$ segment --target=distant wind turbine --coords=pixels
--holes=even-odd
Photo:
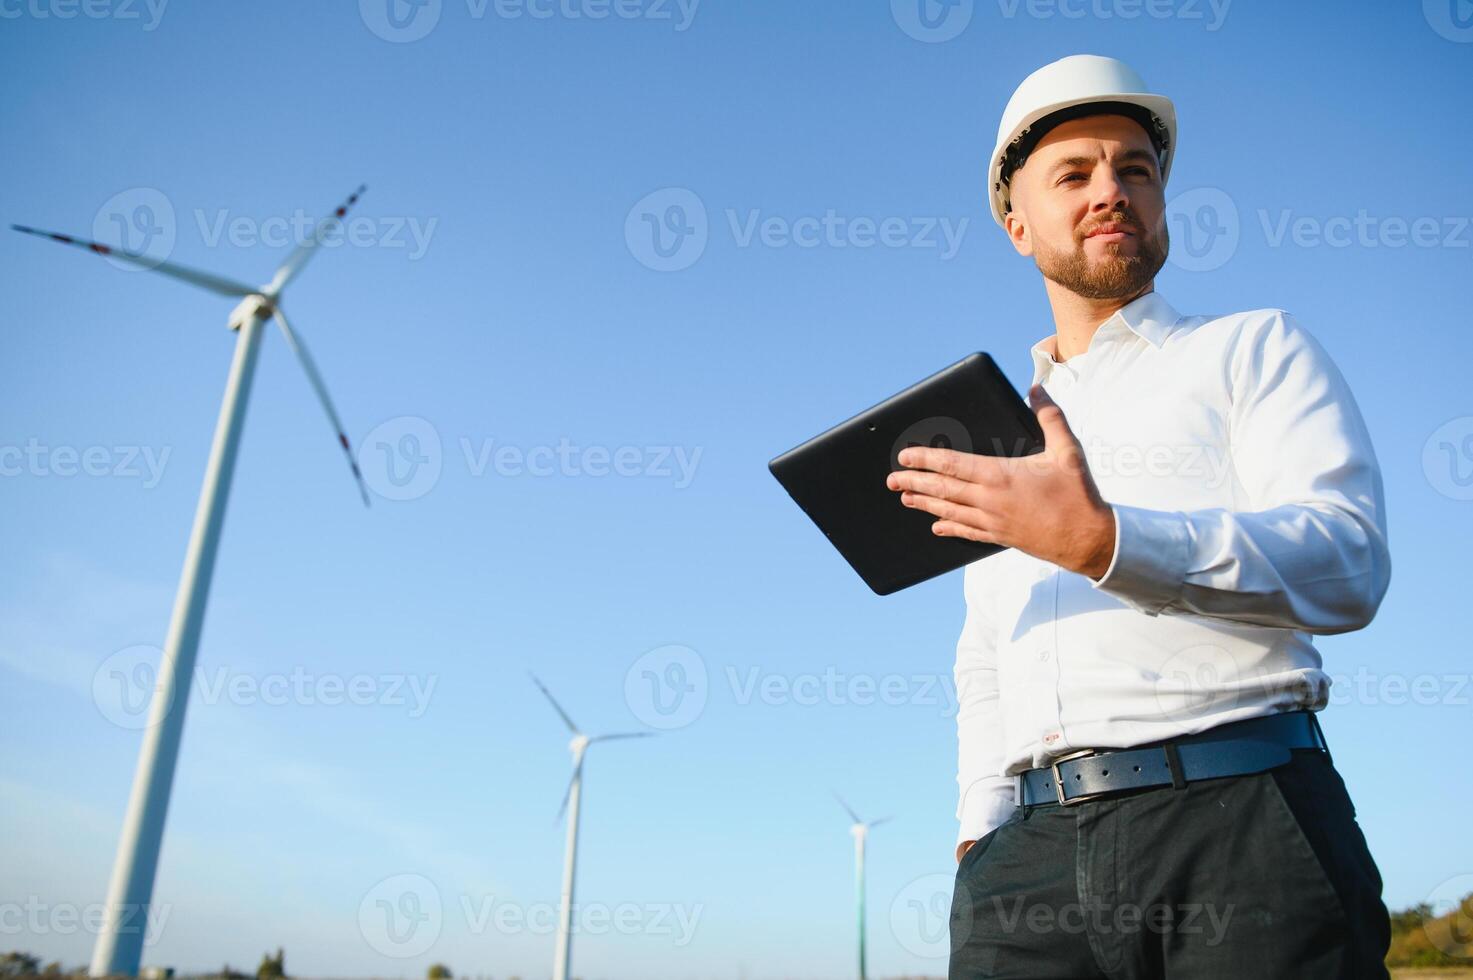
[[[222,296],[243,298],[228,319],[228,327],[237,332],[234,354],[169,627],[109,889],[104,918],[89,971],[92,976],[137,976],[166,815],[211,579],[263,326],[267,318],[275,320],[304,370],[338,437],[365,506],[370,500],[345,432],[314,362],[285,317],[280,300],[282,290],[301,272],[327,233],[333,231],[366,188],[361,187],[331,214],[316,225],[310,238],[292,252],[267,285],[254,287],[223,277],[72,236],[12,224],[12,229],[136,265]]]
[[[867,980],[866,953],[865,858],[868,831],[893,819],[889,816],[868,822],[863,821],[845,801],[835,793],[835,797],[853,821],[850,830],[855,839],[858,936],[858,980]]]
[[[560,908],[557,945],[555,953],[553,980],[567,980],[570,968],[571,950],[571,919],[574,896],[583,762],[587,747],[597,742],[650,736],[656,733],[643,731],[606,734],[590,737],[583,734],[550,692],[535,675],[530,675],[533,681],[551,704],[573,735],[569,745],[573,760],[573,772],[558,812],[559,818],[566,811],[569,815]]]

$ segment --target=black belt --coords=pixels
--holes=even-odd
[[[1169,785],[1179,789],[1190,781],[1263,772],[1289,762],[1292,749],[1323,749],[1328,755],[1328,747],[1313,711],[1298,710],[1227,723],[1199,733],[1125,749],[1098,750],[1086,749],[1060,757],[1048,766],[1031,769],[1015,775],[1015,803],[1026,807],[1047,804],[1070,805],[1130,790]]]

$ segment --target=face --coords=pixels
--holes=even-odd
[[[1139,124],[1125,116],[1099,115],[1070,120],[1051,129],[1010,179],[1012,212],[1004,218],[1007,232],[1020,254],[1033,256],[1042,275],[1072,292],[1089,299],[1122,299],[1134,296],[1149,284],[1164,263],[1170,245],[1164,220],[1164,193],[1158,160],[1149,138]]]

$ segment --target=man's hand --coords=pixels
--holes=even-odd
[[[1039,385],[1030,389],[1029,398],[1045,437],[1044,452],[1022,457],[995,457],[943,449],[910,446],[899,454],[899,462],[910,469],[893,472],[887,476],[887,487],[901,492],[901,503],[936,515],[932,533],[1009,546],[1061,567],[1097,579],[1107,572],[1114,554],[1115,519],[1090,476],[1082,448],[1059,408]]]

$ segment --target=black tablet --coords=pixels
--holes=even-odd
[[[977,352],[771,460],[768,469],[874,592],[885,596],[1002,550],[1000,545],[937,536],[930,530],[936,516],[900,503],[900,494],[885,486],[888,473],[902,468],[897,454],[909,446],[924,445],[994,456],[1022,456],[1043,450],[1044,438],[1035,416],[987,353]]]

